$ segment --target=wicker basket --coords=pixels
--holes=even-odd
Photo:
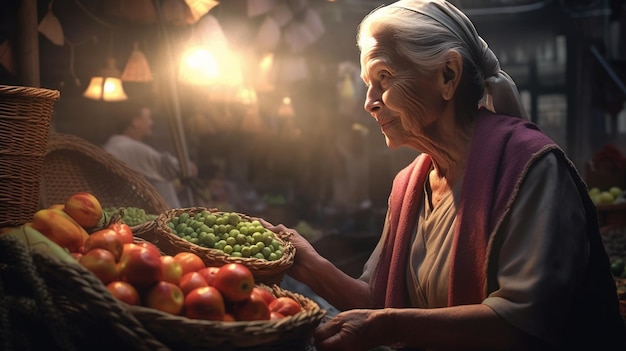
[[[155,221],[156,225],[148,230],[143,230],[135,235],[142,237],[147,240],[158,246],[161,251],[169,255],[174,255],[180,252],[186,251],[195,253],[201,257],[207,266],[221,266],[228,263],[240,263],[245,265],[252,271],[256,282],[269,285],[278,284],[282,281],[285,272],[293,263],[295,255],[295,248],[288,239],[289,235],[286,233],[275,233],[278,240],[283,244],[284,248],[282,257],[274,261],[252,258],[233,257],[220,250],[206,248],[189,242],[179,237],[171,231],[167,224],[172,218],[185,212],[194,215],[203,211],[208,211],[214,213],[223,213],[214,209],[210,209],[202,207],[171,209],[160,214]],[[250,217],[244,214],[239,214],[242,219],[251,221]]]
[[[149,214],[159,214],[169,208],[155,188],[140,174],[99,147],[79,137],[67,134],[54,133],[49,136],[46,154],[43,163],[43,173],[41,185],[41,207],[47,207],[56,203],[64,203],[69,196],[80,191],[88,191],[98,198],[103,207],[135,207],[144,209]]]
[[[109,350],[113,349],[154,350],[168,350],[169,348],[156,338],[127,310],[127,306],[113,297],[98,278],[78,263],[68,263],[38,251],[28,249],[15,237],[8,235],[0,236],[0,305],[0,323],[0,350]]]
[[[247,321],[225,322],[190,319],[182,316],[177,316],[149,308],[137,306],[130,306],[129,311],[154,335],[158,335],[160,340],[172,349],[181,350],[213,350],[225,351],[234,350],[279,351],[286,350],[295,351],[312,349],[311,335],[326,314],[315,302],[299,294],[282,289],[275,284],[271,287],[259,285],[269,289],[276,297],[287,296],[296,300],[301,306],[303,310],[295,315],[276,320],[264,321]]]
[[[42,164],[46,148],[46,142],[50,128],[53,106],[60,96],[59,91],[39,88],[0,85],[0,184],[0,227],[15,226],[28,222],[39,207],[39,189],[42,170]]]

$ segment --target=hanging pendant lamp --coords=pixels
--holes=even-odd
[[[151,71],[146,58],[142,51],[138,48],[138,43],[134,42],[134,47],[130,55],[124,70],[121,76],[121,81],[136,82],[149,82],[153,79]]]
[[[128,98],[123,88],[120,71],[115,66],[116,62],[114,58],[108,57],[106,66],[100,71],[99,75],[92,77],[88,87],[83,94],[84,97],[94,100],[100,100],[108,102],[120,101],[127,100]]]

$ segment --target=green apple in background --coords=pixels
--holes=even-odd
[[[615,198],[619,197],[622,193],[622,189],[620,187],[614,186],[610,188],[609,191],[614,197]]]
[[[597,187],[592,187],[592,188],[588,190],[588,194],[592,197],[595,195],[598,195],[600,193],[600,189]]]
[[[598,203],[601,204],[612,204],[615,199],[615,197],[611,192],[607,191],[602,191],[598,196]]]

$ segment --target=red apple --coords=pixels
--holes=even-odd
[[[113,253],[103,248],[95,248],[86,253],[79,259],[79,263],[92,272],[105,285],[117,279],[118,277],[118,270]]]
[[[206,281],[208,285],[213,286],[216,274],[219,269],[219,267],[212,266],[208,266],[198,271],[204,278]]]
[[[209,286],[197,288],[189,292],[184,299],[184,315],[189,318],[194,319],[213,320],[220,321],[224,320],[225,313],[225,306],[223,298],[220,292],[216,288]]]
[[[269,290],[259,286],[255,286],[252,291],[251,294],[260,296],[266,303],[269,306],[270,303],[273,302],[276,298]]]
[[[77,260],[78,262],[80,259],[83,255],[83,253],[81,252],[70,252],[70,256],[71,256]]]
[[[231,302],[239,302],[248,299],[254,286],[254,278],[250,270],[245,265],[237,263],[230,263],[220,267],[220,268],[216,274],[213,286],[221,292],[225,299]]]
[[[291,316],[303,310],[299,303],[290,297],[283,296],[281,297],[277,297],[276,300],[269,304],[270,312],[277,312],[285,316]]]
[[[182,268],[179,262],[176,261],[173,256],[167,255],[160,257],[162,264],[162,269],[163,273],[162,280],[170,282],[178,285],[182,276]]]
[[[270,319],[270,311],[267,304],[260,295],[251,294],[249,298],[235,305],[233,309],[233,314],[236,320],[241,321],[268,320]]]
[[[201,269],[205,267],[204,261],[200,257],[194,253],[190,252],[180,252],[174,255],[174,259],[179,262],[182,267],[183,271],[183,275],[190,272],[196,272]]]
[[[140,297],[137,291],[130,283],[122,281],[113,281],[107,285],[107,288],[111,293],[114,297],[121,301],[130,305],[140,305]]]
[[[150,242],[142,241],[143,242],[124,243],[123,246],[123,251],[133,247],[136,246],[142,247],[152,251],[156,254],[161,255],[161,253],[158,247]]]
[[[95,248],[102,248],[110,251],[114,256],[117,263],[120,258],[123,251],[123,244],[122,239],[114,230],[107,228],[96,231],[89,235],[86,239],[84,243],[84,254]]]
[[[162,279],[163,275],[162,264],[159,251],[153,244],[143,243],[142,245],[132,244],[126,244],[119,262],[119,272],[121,280],[127,281],[137,288],[141,289],[156,283]]]
[[[184,295],[181,289],[175,284],[164,281],[159,281],[158,283],[150,287],[145,293],[143,300],[145,306],[176,315],[181,314],[184,304]]]
[[[196,272],[190,272],[183,275],[180,280],[179,284],[178,284],[181,289],[185,295],[196,288],[205,287],[209,285],[207,283],[200,273]]]
[[[108,227],[108,228],[113,230],[120,236],[122,243],[126,244],[127,243],[133,243],[134,241],[134,235],[130,226],[120,221],[118,221],[111,223]]]
[[[271,311],[270,314],[270,320],[273,320],[285,318],[285,316],[280,313],[275,311]]]

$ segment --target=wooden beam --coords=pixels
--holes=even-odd
[[[22,0],[18,12],[18,24],[16,48],[16,60],[18,77],[18,81],[25,86],[36,87],[40,87],[39,47],[38,34],[37,0]]]

